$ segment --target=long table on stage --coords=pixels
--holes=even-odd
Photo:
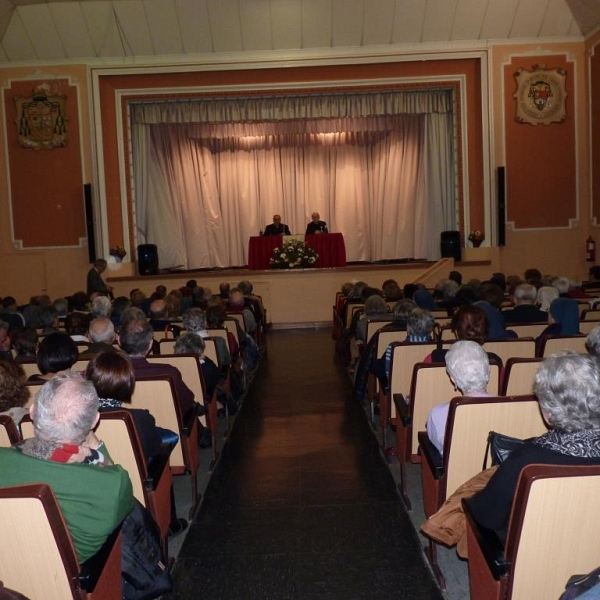
[[[342,233],[327,233],[329,234],[304,235],[306,244],[317,252],[319,258],[315,266],[319,268],[342,267],[346,265],[346,256],[344,240]],[[270,260],[274,249],[283,245],[283,236],[254,236],[249,238],[248,268],[252,270],[265,270],[270,268]]]

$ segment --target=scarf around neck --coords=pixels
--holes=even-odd
[[[100,466],[104,466],[108,464],[104,455],[102,452],[80,445],[72,444],[68,444],[46,441],[33,437],[35,438],[29,438],[15,445],[14,448],[23,454],[30,457],[52,462],[76,464],[88,464]]]
[[[565,455],[584,458],[600,458],[600,429],[585,430],[569,433],[558,430],[552,430],[541,436],[535,439],[533,443],[539,446],[559,453]]]

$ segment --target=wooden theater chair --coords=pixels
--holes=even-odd
[[[0,520],[3,529],[2,542],[0,546],[0,579],[6,587],[17,590],[32,600],[121,600],[121,539],[118,531],[114,532],[96,555],[80,565],[69,532],[55,496],[48,485],[42,483],[0,488]]]
[[[410,511],[411,503],[406,493],[405,472],[405,464],[409,459],[413,462],[417,463],[421,462],[421,457],[418,452],[419,448],[418,434],[425,426],[429,413],[434,407],[451,401],[456,394],[455,388],[446,372],[445,364],[435,363],[418,363],[414,365],[410,395],[405,397],[401,394],[395,394],[393,398],[396,409],[396,436],[397,456],[400,466],[401,479],[400,490],[407,507]],[[491,364],[490,369],[490,377],[488,387],[488,391],[493,394],[498,393],[499,385],[499,365]]]
[[[540,356],[546,357],[564,350],[571,350],[577,353],[587,353],[587,350],[585,346],[586,336],[582,334],[569,336],[545,336],[540,345]]]
[[[509,600],[558,599],[571,575],[589,572],[597,567],[600,554],[600,524],[597,501],[600,496],[600,466],[586,466],[528,465],[522,470],[515,493],[506,541],[504,547],[494,532],[480,527],[470,514],[468,500],[463,502],[467,519],[467,536],[471,600]]]
[[[533,388],[535,375],[542,361],[542,358],[510,358],[505,365],[501,395],[506,396],[524,395],[533,393]]]

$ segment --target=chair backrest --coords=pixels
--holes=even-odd
[[[246,331],[245,321],[244,320],[243,315],[242,313],[230,312],[225,313],[227,314],[226,320],[235,320],[237,321],[239,326],[242,330],[242,331]]]
[[[6,587],[18,590],[27,597],[33,599],[56,600],[79,599],[83,597],[77,582],[79,566],[72,541],[57,501],[49,485],[40,483],[20,486],[0,488],[0,521],[2,525],[4,543],[0,544],[0,579]]]
[[[388,345],[394,342],[403,342],[406,338],[407,334],[406,330],[401,330],[399,331],[391,331],[379,332],[377,342],[377,358],[382,358],[384,355]]]
[[[159,347],[159,354],[162,355],[174,354],[174,350],[176,342],[176,340],[174,339],[163,338],[158,341]]]
[[[582,321],[583,320],[596,320],[600,319],[600,310],[592,309],[588,310],[584,310],[581,316]]]
[[[513,331],[517,334],[518,338],[524,338],[529,337],[536,338],[541,335],[544,330],[548,327],[548,322],[539,322],[541,323],[509,324],[506,327],[507,330]]]
[[[511,564],[507,583],[508,593],[507,598],[514,600],[528,600],[532,598],[558,598],[565,588],[565,584],[572,574],[587,573],[597,567],[600,554],[600,521],[598,517],[598,499],[600,495],[600,466],[582,466],[529,465],[522,470],[517,487],[508,532],[505,555]]]
[[[233,334],[238,344],[240,343],[239,335],[238,331],[237,320],[230,318],[226,318],[223,323],[223,325],[227,331]]]
[[[85,359],[76,361],[74,365],[71,368],[71,370],[77,372],[77,371],[81,372],[85,371],[89,363],[89,358]]]
[[[104,441],[114,463],[122,466],[128,473],[132,484],[134,497],[146,507],[146,501],[143,482],[147,474],[147,466],[132,416],[125,410],[105,412],[100,414],[100,419],[96,431],[98,438]]]
[[[542,360],[541,358],[531,358],[527,359],[521,358],[512,358],[506,361],[504,375],[503,384],[500,395],[509,396],[533,394],[534,377]]]
[[[424,361],[422,360],[438,347],[435,342],[412,343],[404,342],[394,342],[393,347],[391,361],[389,382],[390,390],[390,398],[395,394],[402,393],[406,398],[410,393],[413,370],[415,364]],[[395,419],[396,413],[395,403],[392,401],[390,417]]]
[[[180,433],[180,441],[173,449],[170,460],[172,467],[185,467],[181,438],[182,421],[172,382],[169,377],[158,377],[156,378],[136,378],[136,383],[134,393],[132,397],[131,408],[146,408],[154,416],[157,426]]]
[[[535,340],[526,338],[517,338],[519,339],[506,340],[486,341],[482,347],[489,353],[494,353],[499,356],[504,364],[512,357],[531,358],[535,358]]]
[[[0,447],[9,447],[16,443],[20,440],[19,432],[12,418],[7,415],[0,415]]]
[[[419,447],[418,432],[424,429],[430,411],[436,406],[449,402],[455,397],[457,392],[446,372],[445,364],[433,363],[416,363],[414,367],[411,387],[410,404],[411,408],[410,412],[412,419],[411,454],[416,455]],[[488,393],[497,394],[499,387],[499,365],[490,365],[490,377],[488,387]]]
[[[541,350],[540,352],[542,357],[546,357],[552,354],[566,350],[571,350],[578,353],[587,353],[587,350],[585,346],[586,336],[581,334],[580,335],[568,336],[548,336],[542,341]]]
[[[207,329],[207,333],[208,332],[210,337],[217,338],[215,337],[220,337],[225,340],[228,346],[226,347],[229,347],[228,340],[228,335],[227,337],[228,330],[224,327],[222,328],[215,328]]]
[[[580,318],[585,311],[590,310],[591,306],[589,301],[585,300],[578,299],[579,311]]]
[[[581,333],[586,335],[590,333],[594,329],[600,325],[600,320],[583,320],[585,321],[580,321],[579,325],[579,329]]]
[[[367,344],[374,334],[383,327],[388,324],[394,321],[391,318],[387,320],[367,320],[366,339]]]
[[[40,371],[36,362],[22,362],[24,363],[20,363],[20,365],[23,369],[26,377],[28,378],[32,376],[33,375],[40,374]]]
[[[543,434],[547,429],[542,417],[537,400],[533,395],[506,397],[465,397],[455,398],[451,401],[444,442],[445,490],[443,497],[447,498],[463,483],[482,470],[489,432],[494,431],[517,438],[525,439]]]
[[[346,321],[344,325],[346,329],[349,327],[353,320],[355,313],[360,311],[360,312],[364,311],[364,307],[365,307],[364,303],[352,303],[354,304],[349,304],[347,308]]]
[[[216,342],[214,338],[210,337],[204,338],[205,346],[204,355],[211,360],[220,368],[222,367],[218,358],[218,354],[216,346]]]
[[[181,374],[183,381],[194,394],[196,401],[202,404],[205,397],[205,392],[199,360],[197,356],[192,354],[174,354],[170,355],[147,356],[149,362],[169,364],[177,368]],[[204,426],[206,424],[205,416],[199,418]]]

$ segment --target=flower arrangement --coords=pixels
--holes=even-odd
[[[127,253],[124,247],[122,246],[118,246],[118,245],[110,248],[109,253],[111,256],[115,256],[121,260],[125,257]]]
[[[311,248],[306,245],[304,241],[297,240],[284,241],[283,247],[274,249],[272,258],[270,260],[270,266],[274,269],[294,269],[314,267],[318,258],[318,254]]]
[[[477,229],[469,233],[468,240],[471,241],[474,247],[479,247],[485,238],[484,234],[481,230]]]

